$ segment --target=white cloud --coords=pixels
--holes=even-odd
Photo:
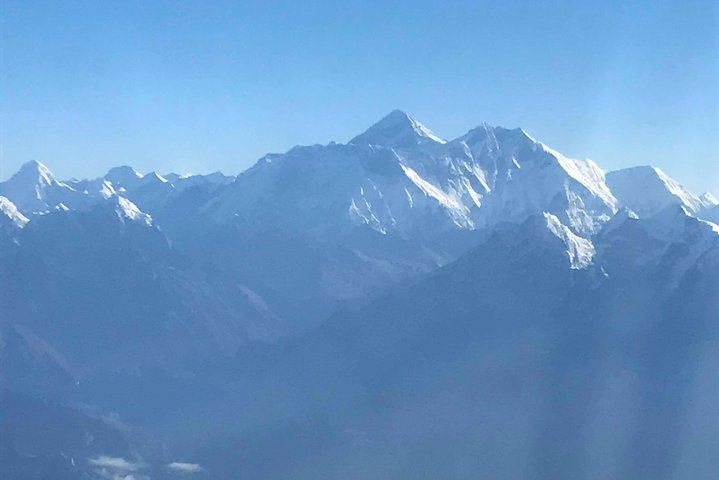
[[[120,457],[112,457],[104,455],[88,459],[88,463],[95,468],[95,473],[102,478],[110,480],[145,480],[150,478],[144,475],[136,475],[135,473],[145,467],[142,463],[134,463]]]
[[[177,472],[188,473],[197,473],[205,470],[198,464],[179,462],[173,462],[167,465],[166,464],[167,469]]]
[[[120,470],[135,471],[141,468],[141,465],[137,463],[132,463],[120,457],[98,456],[89,460],[89,463],[94,466],[112,468]]]

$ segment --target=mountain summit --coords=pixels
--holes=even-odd
[[[368,130],[352,139],[349,143],[356,144],[363,144],[380,145],[398,148],[409,148],[424,144],[430,144],[435,143],[442,144],[447,143],[421,123],[415,120],[408,114],[400,110],[394,110],[368,129]]]
[[[712,206],[712,196],[698,197],[677,182],[660,169],[652,166],[638,166],[609,172],[606,176],[607,184],[623,206],[627,207],[641,216],[650,216],[658,213],[670,205],[679,205],[688,209],[692,214],[696,214],[703,208]]]
[[[43,163],[36,161],[31,161],[26,163],[7,181],[0,183],[0,194],[11,200],[21,212],[29,213],[43,212],[61,203],[66,203],[75,191],[70,186],[55,179],[51,171]]]
[[[47,166],[40,162],[35,160],[24,163],[18,172],[12,177],[19,181],[31,182],[37,185],[46,186],[50,185],[55,181],[52,173]]]

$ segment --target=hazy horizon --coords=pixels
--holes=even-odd
[[[220,169],[214,169],[209,165],[205,165],[205,169],[200,171],[184,170],[173,170],[161,171],[154,169],[149,165],[147,169],[139,169],[140,173],[145,174],[155,172],[161,175],[173,173],[183,175],[201,175],[216,172],[220,172],[226,175],[238,175],[254,165],[261,157],[258,158],[246,165],[240,171],[227,171]],[[669,175],[692,190],[691,185],[687,184],[680,178],[673,177],[672,171],[660,166],[658,163],[651,163],[641,164],[621,165],[615,169],[604,169],[607,171],[617,170],[625,168],[648,165],[660,167]],[[100,177],[107,173],[107,170],[98,172],[93,175],[81,176],[72,174],[58,177],[59,180],[65,180],[73,178],[83,179]],[[430,127],[420,120],[414,118],[422,123],[440,137],[446,140],[452,140],[463,135],[448,136],[444,136]],[[719,196],[719,185],[715,188],[710,188],[703,190],[695,190],[694,193],[701,194],[708,192]],[[53,164],[42,160],[32,158],[23,163],[34,161],[38,161],[44,164],[56,175],[56,171]],[[332,140],[325,142],[316,142],[306,145],[319,144],[325,145],[333,142],[340,143],[350,142],[351,138],[342,141],[336,140]],[[126,165],[138,169],[137,166],[131,163],[119,163],[109,168]],[[0,177],[1,182],[11,177],[17,170]],[[277,151],[269,150],[264,154],[284,153],[294,147],[294,146],[284,151]],[[521,127],[507,127],[503,125],[492,125],[507,128],[523,128]],[[577,157],[583,159],[588,159],[596,161],[596,159],[585,157]],[[602,167],[604,167],[601,162],[596,162]],[[527,132],[529,135],[534,137],[531,132]],[[547,145],[557,150],[553,145]],[[467,133],[470,129],[462,133]],[[411,116],[411,113],[406,112]]]
[[[115,165],[129,164],[141,171],[203,173],[218,170],[231,175],[245,170],[266,153],[286,151],[293,146],[347,141],[395,108],[403,109],[444,138],[455,138],[481,123],[523,128],[537,139],[571,157],[593,159],[607,170],[645,164],[656,165],[697,193],[709,190],[719,195],[719,52],[719,9],[714,2],[655,2],[628,6],[620,2],[540,5],[519,1],[498,5],[487,2],[398,2],[379,11],[358,1],[339,6],[326,2],[309,5],[249,3],[239,6],[219,1],[208,6],[201,2],[106,5],[4,2],[1,150],[0,179],[6,179],[28,160],[42,161],[61,178],[99,176]]]

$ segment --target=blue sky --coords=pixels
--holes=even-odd
[[[7,178],[22,163],[35,158],[47,164],[60,177],[100,175],[113,165],[130,164],[141,170],[239,173],[266,152],[284,151],[295,145],[347,140],[396,107],[403,109],[445,138],[453,138],[482,122],[521,128],[567,155],[595,160],[607,169],[638,164],[656,164],[696,191],[711,190],[719,195],[719,4],[715,1],[576,2],[482,1],[313,2],[131,1],[1,1],[2,21],[0,178]]]

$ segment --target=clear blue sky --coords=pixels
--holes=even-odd
[[[285,1],[55,1],[1,0],[2,33],[0,178],[5,178],[30,158],[45,162],[60,177],[100,175],[113,165],[130,164],[141,170],[239,173],[267,151],[284,151],[294,145],[347,140],[396,107],[403,109],[445,138],[455,137],[483,121],[509,127],[521,126],[540,140],[570,156],[592,158],[608,169],[637,164],[657,164],[693,189],[719,191],[719,3],[715,1],[466,1],[399,1],[393,2]]]

